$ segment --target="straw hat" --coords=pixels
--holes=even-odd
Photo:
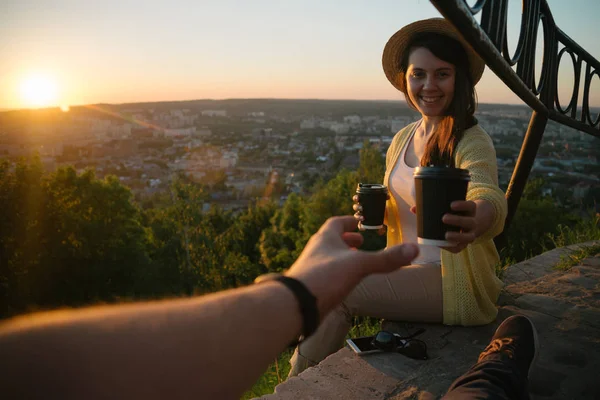
[[[393,35],[388,41],[383,51],[382,62],[383,68],[387,78],[393,86],[402,92],[405,92],[404,83],[397,82],[397,76],[400,71],[399,64],[402,54],[407,50],[407,46],[413,38],[415,34],[426,32],[436,33],[448,36],[456,40],[461,43],[467,54],[469,61],[471,78],[474,85],[479,81],[483,73],[485,67],[485,63],[449,22],[443,18],[433,18],[417,21],[405,26]]]

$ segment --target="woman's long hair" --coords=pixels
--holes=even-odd
[[[397,76],[403,87],[407,89],[406,78],[410,53],[413,49],[422,47],[427,49],[438,58],[455,66],[455,86],[453,99],[446,110],[445,115],[428,141],[420,164],[421,166],[438,165],[454,166],[454,152],[463,135],[464,131],[477,123],[474,114],[477,102],[476,95],[469,68],[468,57],[462,45],[456,40],[445,35],[434,33],[421,33],[414,37],[400,60],[400,72]],[[406,101],[412,108],[416,108],[405,89]]]

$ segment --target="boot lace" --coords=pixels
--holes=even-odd
[[[511,360],[514,358],[514,347],[512,338],[500,338],[492,341],[484,350],[480,355],[478,361],[480,361],[487,356],[494,353],[505,352]]]

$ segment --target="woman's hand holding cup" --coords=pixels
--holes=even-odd
[[[417,228],[418,244],[434,245],[453,252],[457,252],[463,249],[474,240],[474,227],[475,203],[465,200],[470,179],[469,170],[444,166],[432,166],[428,167],[417,167],[414,172],[416,209],[417,213]],[[452,215],[456,213],[460,215]]]
[[[378,184],[368,184],[358,183],[357,192],[352,198],[353,202],[354,217],[358,222],[358,229],[362,231],[367,230],[375,230],[380,235],[384,235],[387,231],[383,221],[385,210],[385,203],[389,198],[389,194],[386,186]],[[364,208],[365,204],[367,207],[366,212]]]
[[[352,198],[353,202],[354,202],[353,207],[354,212],[355,210],[354,218],[359,221],[359,223],[365,219],[362,215],[362,206],[360,203],[359,195],[355,194]]]
[[[476,203],[472,201],[455,201],[451,203],[451,210],[459,214],[445,213],[442,219],[443,223],[461,228],[460,231],[451,231],[445,233],[446,241],[457,244],[451,247],[443,247],[444,249],[453,253],[458,253],[463,250],[477,238],[477,219],[475,218],[476,210]]]

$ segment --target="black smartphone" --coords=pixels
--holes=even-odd
[[[375,336],[366,336],[364,337],[352,338],[345,340],[350,348],[359,355],[363,355],[381,352],[381,350],[373,346],[371,343]]]

